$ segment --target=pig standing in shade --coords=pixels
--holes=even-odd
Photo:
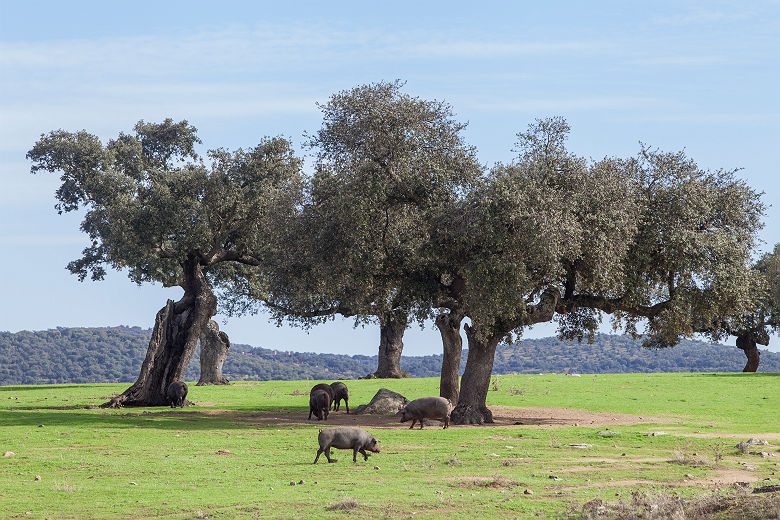
[[[330,395],[324,390],[317,389],[319,390],[313,390],[310,395],[310,410],[308,420],[311,420],[312,412],[317,418],[317,420],[327,420],[331,402]]]
[[[444,422],[443,430],[447,428],[449,424],[449,415],[451,407],[450,402],[444,397],[423,397],[412,401],[396,414],[401,416],[401,422],[412,421],[410,429],[414,427],[416,421],[420,422],[420,429],[422,429],[424,419],[442,419]]]
[[[182,381],[173,381],[168,387],[166,393],[168,399],[171,407],[183,407],[188,390],[187,384]]]
[[[328,384],[324,383],[320,383],[312,387],[310,391],[310,395],[314,393],[317,390],[322,390],[326,392],[329,396],[328,407],[330,408],[331,404],[334,400],[334,389]]]
[[[330,387],[333,391],[333,410],[336,411],[339,409],[341,400],[343,399],[346,407],[346,413],[349,414],[349,410],[348,403],[349,396],[347,386],[342,382],[338,382],[331,383]]]
[[[377,444],[379,441],[365,431],[359,428],[349,427],[336,427],[332,428],[324,429],[319,430],[318,440],[319,446],[314,463],[315,465],[323,451],[329,463],[334,463],[338,461],[330,457],[330,448],[353,449],[353,462],[356,462],[356,456],[359,451],[364,457],[364,461],[368,459],[368,455],[366,450],[376,453],[380,452]]]

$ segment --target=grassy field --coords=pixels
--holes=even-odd
[[[494,425],[409,430],[392,417],[347,416],[343,410],[332,413],[327,425],[360,425],[379,439],[383,451],[353,465],[350,452],[336,450],[337,463],[312,465],[317,447],[316,436],[323,423],[307,421],[309,381],[242,383],[224,387],[189,387],[194,407],[107,410],[95,408],[129,385],[0,386],[0,455],[0,518],[61,519],[122,518],[213,519],[320,518],[578,518],[584,504],[618,504],[644,495],[680,499],[780,483],[780,374],[752,374],[669,374],[497,376],[487,397],[497,419]],[[348,381],[351,408],[368,402],[378,389],[385,386],[410,398],[438,394],[438,379]],[[734,445],[753,436],[770,442],[743,453]]]

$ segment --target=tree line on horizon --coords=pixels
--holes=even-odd
[[[616,329],[662,349],[698,333],[716,342],[732,334],[748,359],[745,371],[758,369],[758,348],[780,324],[780,256],[778,248],[754,262],[764,208],[760,193],[735,176],[736,170],[704,171],[683,152],[664,152],[641,143],[637,155],[590,160],[573,154],[565,146],[571,128],[561,116],[537,120],[517,135],[515,159],[509,164],[481,165],[448,104],[409,96],[399,81],[363,85],[333,94],[322,106],[322,128],[306,136],[306,146],[314,155],[314,174],[307,177],[289,139],[264,137],[254,149],[212,149],[202,158],[196,129],[187,122],[143,123],[104,144],[89,132],[54,131],[42,136],[28,153],[34,171],[58,172],[63,183],[56,193],[58,212],[85,211],[81,227],[92,242],[67,268],[81,279],[102,280],[108,268],[126,271],[132,281],[182,287],[182,299],[169,302],[159,311],[137,381],[108,406],[166,404],[160,389],[184,377],[199,340],[218,304],[228,316],[270,309],[279,321],[307,327],[338,314],[381,326],[376,376],[399,377],[403,333],[411,323],[434,319],[442,340],[440,394],[457,404],[450,418],[457,424],[492,422],[485,400],[499,345],[536,323],[556,321],[560,339],[593,340],[600,322],[607,317]],[[466,335],[468,354],[461,378],[462,329]]]
[[[60,328],[44,331],[0,332],[0,386],[17,385],[132,382],[144,357],[152,331],[135,327]],[[736,372],[741,354],[734,346],[715,345],[699,341],[682,340],[675,348],[658,350],[642,348],[640,340],[625,336],[598,334],[591,345],[554,338],[526,339],[512,344],[500,345],[497,350],[493,374],[580,373],[683,372]],[[329,381],[361,378],[376,368],[377,355],[350,355],[327,353],[298,352],[232,343],[231,353],[224,365],[225,376],[232,381],[289,380],[308,380]],[[421,356],[401,356],[401,366],[405,376],[412,377],[434,377],[440,374],[442,354]],[[765,351],[762,355],[763,371],[780,373],[780,353]],[[185,374],[185,381],[196,381],[201,377],[197,351]],[[463,353],[460,365],[461,374],[465,364],[467,353]]]

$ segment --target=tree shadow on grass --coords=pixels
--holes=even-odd
[[[142,428],[166,430],[245,430],[272,429],[293,424],[290,420],[273,421],[274,417],[295,416],[294,424],[298,424],[305,419],[309,409],[277,409],[260,411],[255,414],[222,410],[215,414],[213,410],[172,410],[163,408],[153,411],[146,409],[132,409],[124,408],[119,410],[89,409],[81,407],[36,407],[32,409],[8,409],[0,410],[0,424],[4,427],[42,427],[75,429],[88,428]],[[261,416],[264,420],[251,420]]]

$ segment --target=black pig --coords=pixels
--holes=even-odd
[[[414,427],[416,421],[420,422],[420,429],[423,429],[423,419],[441,419],[445,422],[443,428],[447,428],[449,424],[449,415],[451,408],[450,402],[446,399],[442,397],[432,397],[434,396],[416,399],[409,403],[397,413],[401,416],[401,422],[412,421],[410,429]]]
[[[333,410],[336,411],[339,409],[341,400],[343,399],[346,407],[346,413],[349,414],[348,400],[349,398],[347,386],[342,382],[335,382],[330,385],[331,389],[332,388],[334,396],[333,399]]]
[[[334,391],[330,385],[323,383],[319,383],[313,387],[310,391],[310,395],[316,390],[322,390],[329,394],[329,408],[334,399]]]
[[[316,464],[320,455],[324,452],[329,463],[334,463],[338,461],[330,457],[330,448],[353,449],[353,462],[356,462],[356,456],[359,451],[364,456],[364,460],[369,459],[366,450],[376,453],[380,452],[377,444],[379,441],[365,431],[359,428],[349,427],[333,427],[335,428],[321,429],[318,436],[319,448],[316,455],[314,463]]]
[[[184,405],[188,390],[187,384],[182,381],[174,381],[168,386],[166,394],[171,407],[183,407]]]
[[[308,420],[310,420],[313,413],[317,418],[317,420],[327,420],[328,414],[329,414],[330,402],[329,394],[324,390],[313,390],[310,395],[310,410]]]

